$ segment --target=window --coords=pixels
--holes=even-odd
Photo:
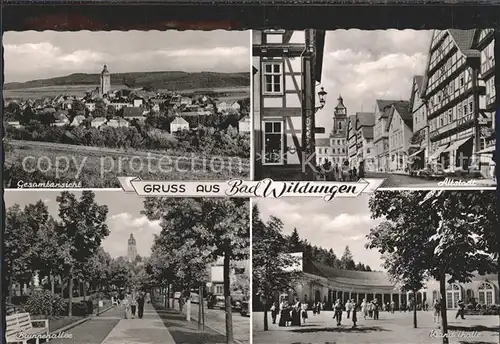
[[[460,87],[464,86],[464,77],[460,77]]]
[[[452,111],[450,108],[448,111],[448,121],[449,123],[453,122],[453,116]]]
[[[342,122],[338,122],[338,129],[341,130],[342,128]]]
[[[494,290],[492,285],[488,282],[484,282],[479,286],[478,291],[478,303],[481,304],[485,305],[489,305],[493,304],[493,294]]]
[[[473,101],[469,102],[469,113],[473,113],[474,112],[473,109],[473,102],[471,102]]]
[[[459,286],[455,283],[448,285],[446,293],[447,304],[447,308],[451,309],[453,308],[457,308],[458,306],[458,302],[461,298],[461,290]]]
[[[269,121],[264,123],[264,157],[263,164],[271,164],[278,165],[283,164],[284,152],[283,123],[280,121]]]
[[[218,294],[224,294],[223,286],[219,285],[216,285],[216,288],[215,293]]]
[[[272,63],[268,62],[264,64],[264,72],[263,76],[264,78],[264,94],[282,94],[282,64],[274,62]]]
[[[467,115],[467,105],[463,105],[463,110],[464,116]]]

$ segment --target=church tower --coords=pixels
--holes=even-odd
[[[338,103],[334,110],[333,123],[333,127],[332,134],[343,134],[343,137],[345,137],[347,133],[347,110],[343,102],[343,98],[340,94],[338,98]]]
[[[136,241],[133,235],[134,234],[131,234],[128,240],[128,251],[127,258],[128,256],[128,261],[131,262],[135,261],[135,260],[137,256],[137,252]]]
[[[110,74],[108,70],[106,65],[104,65],[100,78],[100,86],[99,88],[100,92],[100,96],[103,97],[104,95],[109,93],[111,89],[111,85]]]

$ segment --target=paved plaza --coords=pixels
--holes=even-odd
[[[269,331],[263,331],[263,312],[253,312],[253,344],[283,343],[292,344],[326,343],[330,344],[337,343],[376,344],[374,343],[395,344],[409,343],[414,344],[430,344],[441,343],[442,339],[434,335],[441,333],[438,325],[434,324],[431,311],[421,311],[417,313],[418,329],[413,328],[413,312],[396,312],[392,314],[381,311],[379,320],[365,319],[358,312],[358,328],[352,329],[352,319],[346,319],[346,313],[344,312],[341,326],[336,326],[332,311],[326,311],[314,316],[310,310],[307,324],[300,327],[281,327],[272,324],[270,313],[268,313]],[[450,338],[450,344],[466,343],[482,344],[499,342],[499,316],[466,316],[466,320],[455,320],[455,312],[449,311],[448,318],[449,332],[461,337]]]
[[[376,172],[366,172],[366,178],[385,178],[386,180],[382,186],[382,187],[386,188],[401,187],[417,187],[421,188],[438,187],[438,183],[444,180],[444,178],[439,180],[430,180],[420,177],[416,177],[405,174],[390,173]],[[497,184],[491,179],[476,179],[476,187],[493,187]],[[457,180],[461,180],[463,179],[457,178],[453,178]]]

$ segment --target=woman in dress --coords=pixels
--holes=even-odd
[[[353,324],[352,328],[356,328],[357,319],[357,315],[358,305],[353,301],[355,300],[351,300],[351,304],[352,320]]]
[[[300,316],[301,308],[301,304],[297,297],[296,299],[295,297],[294,303],[291,310],[291,325],[294,326],[299,326],[301,325]]]
[[[276,324],[276,321],[277,315],[279,311],[279,307],[277,303],[278,302],[273,302],[272,306],[271,307],[271,311],[272,323],[275,324]]]
[[[288,314],[287,307],[288,309],[287,303],[286,301],[282,301],[280,305],[280,312],[279,325],[280,327],[284,327],[287,326],[288,317],[287,314]]]
[[[136,318],[135,317],[137,306],[137,294],[134,292],[131,296],[130,302],[131,314],[132,319]]]
[[[122,307],[124,311],[124,319],[128,319],[129,318],[130,304],[129,300],[128,295],[124,295],[124,296],[121,302]]]

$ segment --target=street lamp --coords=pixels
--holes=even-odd
[[[320,106],[315,108],[317,112],[319,109],[323,109],[326,103],[326,99],[325,98],[327,94],[327,93],[324,89],[324,87],[321,87],[320,91],[318,93],[319,100]]]

